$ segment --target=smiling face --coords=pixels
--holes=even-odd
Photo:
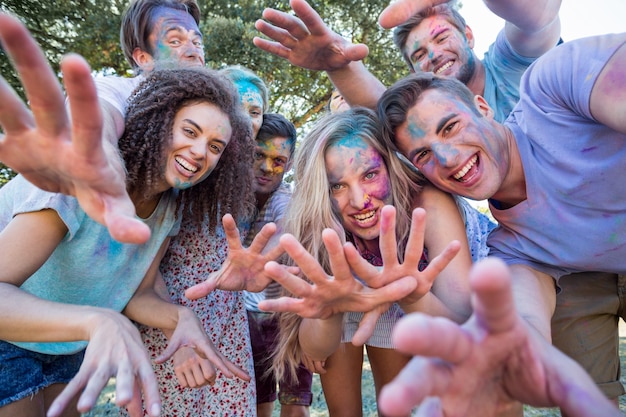
[[[228,116],[213,104],[204,102],[188,105],[181,108],[176,114],[173,125],[172,141],[166,154],[166,164],[164,170],[165,188],[187,189],[207,178],[215,167],[231,139],[232,129]]]
[[[473,35],[470,29],[466,27],[465,33],[460,32],[454,25],[442,17],[434,16],[425,19],[416,27],[412,30],[408,37],[403,51],[409,59],[414,72],[432,72],[439,76],[453,77],[466,84],[472,79],[476,70],[476,58],[473,52]]]
[[[325,162],[332,202],[335,210],[341,217],[344,228],[355,236],[365,241],[376,241],[372,248],[377,249],[377,240],[379,233],[380,212],[383,206],[391,203],[391,185],[388,171],[383,159],[376,149],[366,143],[363,139],[356,137],[346,137],[328,148],[325,155]]]
[[[254,162],[253,166],[255,178],[254,188],[258,200],[263,196],[267,196],[276,190],[281,184],[285,171],[290,169],[291,151],[289,139],[284,137],[275,137],[264,141],[258,141],[255,149]]]
[[[149,70],[154,68],[156,61],[161,66],[174,66],[182,63],[191,66],[204,66],[204,47],[201,33],[193,17],[187,12],[166,7],[158,7],[153,14],[153,29],[149,37],[149,43],[152,49],[152,54],[138,52],[134,59],[143,70]]]
[[[430,181],[439,188],[449,192],[478,200],[493,198],[501,189],[509,169],[510,158],[503,128],[493,121],[491,110],[482,97],[477,96],[476,105],[471,107],[453,95],[436,89],[431,89],[424,92],[414,106],[410,108],[405,122],[396,129],[396,143],[401,152]]]
[[[251,119],[253,131],[253,136],[256,137],[263,121],[264,108],[263,95],[257,86],[246,80],[237,81],[236,84],[240,97],[240,99],[244,109]]]

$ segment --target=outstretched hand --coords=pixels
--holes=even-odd
[[[98,322],[94,325],[80,370],[51,405],[48,411],[48,417],[59,417],[75,396],[80,395],[77,407],[80,412],[85,413],[95,405],[101,391],[107,384],[110,377],[116,377],[116,405],[128,407],[131,417],[139,417],[143,415],[141,404],[142,399],[140,390],[143,390],[143,396],[149,416],[155,417],[160,415],[161,404],[156,377],[146,350],[136,327],[124,316],[112,310],[102,309]]]
[[[360,61],[368,55],[369,51],[365,44],[353,44],[328,28],[319,15],[305,0],[291,0],[290,4],[296,16],[291,15],[274,9],[265,9],[262,16],[264,20],[258,20],[255,25],[257,29],[272,40],[255,37],[252,42],[261,49],[288,60],[291,64],[312,70],[321,70],[330,71],[345,67],[353,61]]]
[[[383,262],[383,268],[375,267],[362,258],[353,245],[346,245],[345,249],[346,259],[355,274],[373,288],[380,288],[400,278],[410,276],[414,278],[417,284],[415,290],[401,301],[410,305],[417,301],[430,291],[435,280],[441,271],[445,268],[458,252],[461,244],[457,241],[451,242],[442,253],[430,261],[427,267],[421,272],[418,267],[423,251],[426,213],[424,209],[420,208],[413,209],[410,233],[404,253],[404,260],[401,264],[398,257],[396,231],[396,209],[392,206],[383,206],[381,214],[379,245]]]
[[[277,245],[268,244],[276,231],[275,223],[267,223],[254,238],[249,248],[243,247],[236,223],[231,214],[226,214],[223,218],[223,227],[226,235],[229,248],[228,256],[218,271],[211,273],[205,281],[189,288],[185,292],[186,297],[193,300],[204,297],[216,289],[235,291],[247,290],[253,292],[259,292],[266,288],[272,280],[264,271],[264,265],[269,261],[278,258],[283,252],[282,248]]]
[[[476,264],[471,273],[474,314],[462,327],[446,319],[432,317],[417,313],[409,314],[395,326],[393,339],[397,350],[415,356],[395,379],[383,388],[380,395],[379,406],[386,415],[399,416],[408,414],[415,406],[420,405],[417,415],[421,417],[478,415],[487,417],[492,416],[515,400],[539,407],[558,406],[569,416],[620,416],[620,412],[597,388],[591,379],[579,365],[552,346],[524,321],[517,313],[512,293],[510,271],[502,262],[495,259],[487,259]]]
[[[384,9],[379,18],[379,24],[386,29],[390,29],[400,25],[407,21],[411,17],[420,11],[426,8],[439,4],[448,2],[451,0],[394,0],[388,7]]]
[[[48,64],[43,53],[25,27],[16,19],[0,12],[0,37],[5,50],[12,59],[22,81],[30,106],[30,111],[4,79],[0,78],[0,123],[6,135],[0,137],[0,160],[18,172],[35,185],[47,191],[62,193],[75,196],[86,213],[93,219],[107,227],[112,237],[120,242],[143,243],[149,238],[150,229],[135,216],[135,208],[126,191],[124,166],[115,152],[106,153],[104,147],[113,145],[102,142],[102,119],[96,91],[88,64],[78,55],[67,55],[60,64],[69,101],[71,116],[67,114],[64,97],[56,76]]]
[[[361,344],[361,340],[366,341],[373,330],[373,326],[378,318],[393,302],[406,296],[415,290],[416,282],[412,277],[403,277],[379,289],[370,288],[355,278],[345,257],[339,236],[332,229],[326,229],[321,236],[326,247],[334,276],[329,276],[315,258],[290,234],[281,235],[280,244],[299,267],[310,282],[289,272],[285,267],[275,262],[270,262],[265,266],[266,272],[292,294],[294,298],[288,297],[264,300],[259,303],[259,308],[265,311],[292,312],[306,318],[319,318],[326,319],[336,314],[349,311],[366,313],[353,339],[355,345]]]

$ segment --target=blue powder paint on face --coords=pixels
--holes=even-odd
[[[193,186],[193,182],[189,181],[181,181],[178,179],[175,180],[174,188],[182,190],[187,189]]]
[[[420,139],[425,137],[426,133],[422,128],[415,123],[411,121],[409,121],[408,126],[409,133],[411,134],[411,137]]]
[[[257,86],[250,82],[251,81],[244,80],[240,80],[235,83],[236,86],[241,97],[248,93],[255,93],[260,95],[260,91]]]
[[[354,133],[344,137],[337,142],[336,146],[366,150],[368,146],[365,142],[360,136]]]

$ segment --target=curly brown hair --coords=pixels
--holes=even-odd
[[[119,142],[119,148],[127,169],[127,188],[129,193],[139,193],[146,196],[155,180],[163,178],[163,166],[167,147],[172,140],[174,119],[179,110],[187,105],[205,102],[215,105],[229,117],[232,130],[231,141],[226,147],[218,163],[208,178],[190,188],[179,191],[179,204],[183,204],[185,215],[191,215],[198,223],[208,216],[210,231],[214,229],[224,214],[231,213],[237,222],[250,220],[254,210],[253,174],[252,167],[255,144],[250,121],[241,106],[237,91],[230,80],[216,71],[204,68],[181,68],[177,69],[156,69],[148,73],[129,99],[124,133]]]

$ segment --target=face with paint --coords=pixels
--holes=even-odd
[[[276,137],[263,141],[257,141],[254,157],[254,162],[253,166],[255,178],[254,188],[258,200],[264,196],[267,197],[279,187],[283,179],[284,173],[290,169],[291,161],[291,152],[289,139],[284,137]]]
[[[215,167],[231,139],[232,130],[229,118],[223,111],[213,104],[202,102],[184,106],[177,112],[173,125],[172,139],[168,150],[163,175],[164,181],[163,190],[171,188],[186,189],[206,179]]]
[[[331,197],[335,211],[341,216],[343,227],[365,243],[368,248],[378,251],[377,239],[379,235],[380,211],[385,204],[391,204],[391,184],[387,168],[383,159],[376,149],[359,137],[347,137],[342,139],[328,148],[325,155],[325,162]],[[366,243],[371,241],[371,246]]]
[[[263,121],[264,108],[263,95],[257,86],[246,80],[236,81],[236,84],[240,97],[244,109],[251,119],[253,131],[253,136],[256,137]]]
[[[422,94],[416,103],[407,113],[407,120],[396,129],[396,144],[404,156],[430,181],[439,188],[445,191],[478,200],[497,198],[497,194],[503,187],[510,164],[510,151],[506,137],[505,128],[493,120],[493,112],[482,97],[476,96],[474,105],[470,106],[450,93],[435,89],[429,89]]]
[[[466,84],[472,79],[476,70],[476,58],[473,51],[474,43],[473,33],[470,28],[466,26],[465,33],[461,32],[443,17],[434,16],[425,19],[416,27],[412,30],[407,39],[404,52],[409,58],[413,72],[432,72],[439,76],[453,77]]]
[[[182,64],[193,66],[204,66],[204,47],[201,33],[193,17],[187,12],[167,7],[157,7],[151,18],[152,28],[148,41],[153,51],[141,51],[138,47],[133,53],[133,57],[139,66],[144,70],[152,70],[157,62],[161,66],[176,66]]]

